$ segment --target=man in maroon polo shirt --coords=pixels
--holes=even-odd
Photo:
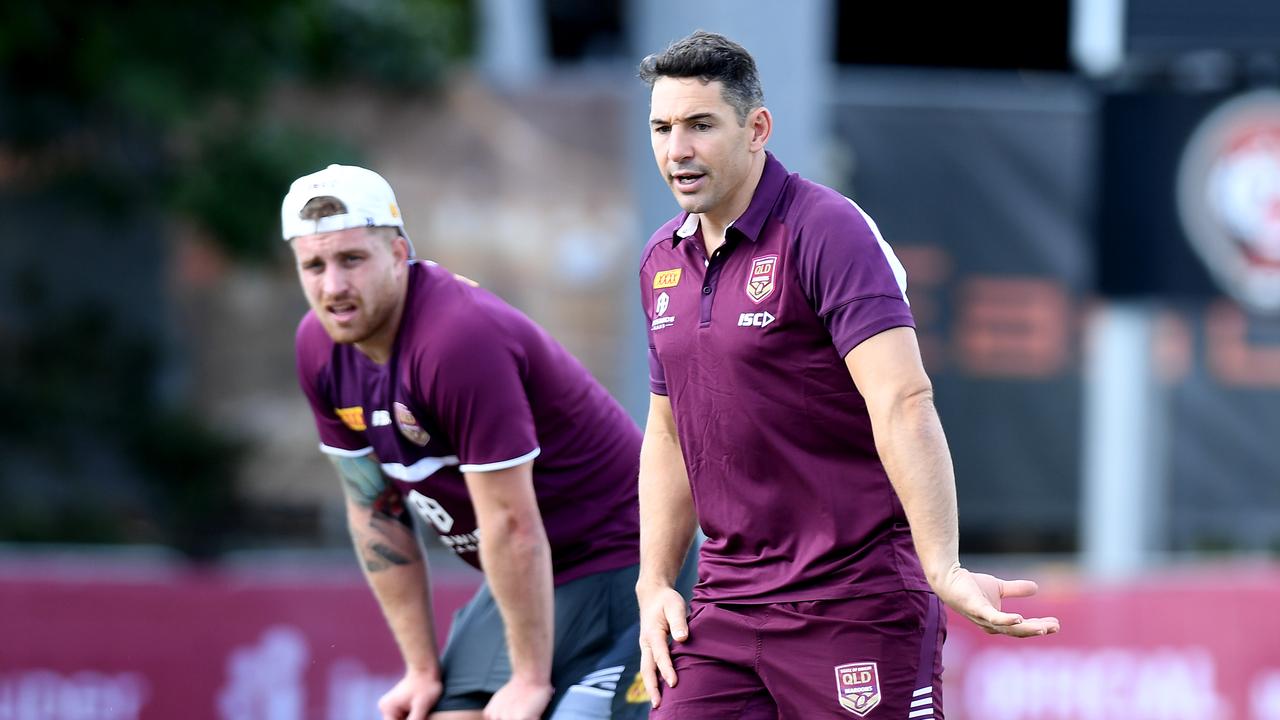
[[[654,233],[644,252],[639,280],[650,334],[651,401],[640,462],[641,568],[637,591],[641,612],[642,670],[659,718],[942,718],[941,647],[946,624],[938,599],[990,632],[1025,637],[1057,632],[1059,621],[1000,612],[1000,598],[1032,595],[1036,584],[969,572],[960,565],[953,468],[916,341],[902,267],[867,213],[841,194],[788,172],[765,148],[772,126],[751,55],[725,37],[699,31],[641,62],[640,75],[651,86],[651,139],[657,164],[683,212]],[[698,523],[705,533],[691,613],[670,586]]]
[[[622,409],[571,355],[528,318],[490,293],[430,262],[415,260],[393,192],[383,177],[363,168],[335,165],[296,180],[282,203],[283,238],[293,246],[300,282],[311,307],[296,332],[297,369],[318,428],[321,450],[329,456],[343,481],[349,526],[359,559],[403,655],[406,675],[378,703],[384,720],[528,720],[542,717],[606,720],[625,660],[614,649],[619,644],[635,653],[638,522],[635,493],[641,432]],[[427,577],[418,539],[432,534],[468,563],[485,571],[485,583],[454,621],[442,658],[437,656]]]

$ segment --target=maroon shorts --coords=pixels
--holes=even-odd
[[[808,720],[822,718],[867,718],[871,720],[943,720],[941,681],[945,616],[935,595],[926,592],[900,591],[853,599],[762,604],[727,604],[693,603],[689,639],[672,647],[677,686],[662,685],[662,704],[650,717],[656,720]]]

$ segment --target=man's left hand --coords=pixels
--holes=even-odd
[[[1001,599],[1013,597],[1028,597],[1034,595],[1038,588],[1035,582],[1028,580],[1004,580],[985,573],[973,573],[956,564],[934,590],[941,600],[954,610],[965,616],[989,634],[1001,634],[1017,637],[1034,637],[1057,633],[1060,628],[1059,620],[1053,617],[1037,618],[1025,618],[1021,615],[1001,611]]]
[[[533,682],[514,677],[493,695],[483,712],[483,720],[539,720],[551,699],[554,691],[550,684]]]

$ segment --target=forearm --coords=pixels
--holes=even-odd
[[[954,471],[944,432],[933,402],[932,390],[922,390],[894,402],[876,430],[876,443],[882,462],[906,513],[915,546],[928,581],[935,587],[958,562],[958,523]]]
[[[388,623],[409,671],[439,674],[439,668],[426,567],[412,531],[396,514],[403,512],[398,493],[386,480],[375,457],[367,455],[355,457],[335,456],[330,458],[341,480],[345,498],[348,526],[359,563]]]
[[[411,532],[398,521],[361,508],[348,506],[349,528],[358,559],[365,576],[377,600],[409,671],[439,674],[439,669],[429,587],[424,560]]]
[[[651,422],[645,433],[641,453],[639,484],[641,561],[639,585],[673,586],[693,540],[697,521],[685,465],[674,429],[656,427]]]
[[[554,624],[553,601],[553,578],[550,548],[540,517],[507,516],[482,518],[480,524],[480,556],[485,575],[504,622],[513,675],[537,683],[550,683]]]

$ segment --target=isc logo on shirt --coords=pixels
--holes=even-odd
[[[776,318],[765,310],[764,312],[748,313],[742,313],[739,317],[737,325],[740,327],[765,327],[772,323]]]

